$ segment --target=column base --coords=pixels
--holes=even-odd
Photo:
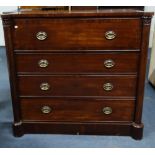
[[[141,124],[132,123],[131,134],[132,138],[136,140],[141,140],[143,137],[143,130],[144,126],[141,122]]]
[[[13,135],[16,137],[20,137],[24,135],[22,122],[20,121],[21,122],[17,122],[13,124]]]

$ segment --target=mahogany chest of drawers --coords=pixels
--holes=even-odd
[[[149,33],[152,14],[141,11],[131,10],[103,10],[101,11],[92,11],[86,12],[78,11],[54,13],[46,11],[33,12],[29,11],[3,14],[2,16],[5,35],[12,98],[14,115],[13,131],[15,136],[21,136],[27,133],[52,133],[75,134],[89,134],[112,135],[126,135],[131,136],[136,139],[142,139],[143,125],[141,121],[143,100],[145,75],[147,56]]]

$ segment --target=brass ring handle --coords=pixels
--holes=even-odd
[[[115,62],[113,60],[109,59],[104,61],[104,66],[107,68],[111,68],[115,66]]]
[[[52,111],[51,107],[47,106],[43,106],[41,109],[42,113],[47,114],[48,114]]]
[[[110,107],[104,107],[102,110],[105,115],[108,115],[112,113],[112,108]]]
[[[50,85],[47,83],[42,83],[40,84],[40,88],[42,91],[46,91],[50,89]]]
[[[39,67],[44,68],[46,68],[49,64],[48,60],[42,59],[41,61],[40,59],[38,63]]]
[[[40,31],[40,33],[39,31],[36,35],[36,38],[41,41],[45,40],[47,37],[47,33],[45,32]]]
[[[105,34],[106,39],[111,40],[115,39],[116,37],[116,33],[113,31],[107,31]]]
[[[113,89],[113,85],[110,83],[106,83],[103,85],[103,89],[106,91],[111,91]]]

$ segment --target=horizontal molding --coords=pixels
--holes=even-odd
[[[56,72],[58,73],[48,72],[50,73],[44,72],[20,72],[16,73],[19,74],[16,76],[41,76],[39,75],[44,76],[56,76],[54,75],[60,76],[64,76],[62,75],[68,76],[66,75],[71,76],[77,76],[75,75],[79,76],[77,75],[81,76],[81,75],[83,76],[92,75],[93,77],[94,73],[96,77],[96,75],[99,76],[110,76],[114,75],[115,76],[120,76],[118,75],[122,76],[124,75],[127,76],[137,76],[137,73],[132,72],[122,73],[116,72],[115,74],[113,71],[112,75],[108,73],[102,72],[104,73],[95,72],[93,72],[89,73],[91,72],[79,73],[81,72],[77,73],[75,73],[71,72],[73,73],[69,73],[63,72],[65,73],[61,72],[60,73]]]
[[[52,98],[50,99],[54,98],[53,99],[57,98],[68,99],[92,99],[99,100],[97,99],[108,100],[136,100],[136,97],[132,96],[134,97],[128,96],[30,96],[26,95],[28,96],[21,95],[18,97],[23,98],[34,98],[32,99],[37,98]]]
[[[69,74],[65,74],[61,75],[59,74],[47,75],[41,74],[43,75],[21,75],[21,74],[16,76],[20,77],[24,77],[22,76],[28,77],[32,77],[30,76],[35,77],[43,77],[47,76],[48,77],[53,76],[58,77],[56,76],[61,77],[69,77],[67,76],[73,77],[77,76],[78,78],[78,76],[85,77],[108,77],[106,76],[111,77],[120,77],[118,76],[125,77],[136,77],[136,75],[128,75],[130,74],[124,75],[120,75],[116,74],[118,75],[113,75],[113,73],[108,75],[102,74],[94,74],[96,75],[92,74],[93,75],[89,74],[85,75],[81,74],[75,74],[77,75]]]
[[[39,53],[43,53],[48,52],[46,53],[50,52],[53,53],[51,52],[56,53],[56,52],[59,53],[64,53],[62,52],[68,53],[66,52],[70,53],[70,52],[74,53],[78,52],[79,54],[79,52],[83,53],[88,52],[100,52],[98,53],[103,52],[140,52],[140,49],[125,49],[121,50],[123,49],[119,50],[120,49],[112,50],[107,50],[101,49],[103,50],[14,50],[15,53],[24,53],[28,52],[33,53],[31,52],[35,53],[33,52]]]
[[[98,55],[113,54],[119,54],[123,55],[124,54],[138,54],[139,56],[140,52],[139,50],[137,51],[133,50],[135,51],[121,50],[123,51],[119,50],[105,50],[107,51],[103,50],[78,50],[80,51],[76,50],[59,50],[57,51],[45,51],[37,52],[39,51],[25,52],[27,51],[21,52],[15,52],[15,55],[40,55],[44,54],[49,55],[76,55],[85,54],[90,55],[88,54],[93,55]]]

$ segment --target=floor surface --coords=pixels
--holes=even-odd
[[[0,48],[0,147],[3,148],[9,148],[7,147],[16,148],[52,148],[105,148],[110,147],[114,148],[127,147],[155,147],[155,89],[153,89],[150,85],[146,79],[145,93],[143,116],[143,122],[145,125],[144,132],[144,136],[142,140],[141,141],[137,141],[131,138],[132,137],[104,136],[96,136],[74,135],[57,135],[47,134],[49,135],[43,134],[39,134],[35,135],[33,134],[23,135],[25,136],[19,138],[15,138],[12,133],[11,122],[12,124],[13,119],[11,103],[8,76],[7,67],[6,63],[5,48]]]

